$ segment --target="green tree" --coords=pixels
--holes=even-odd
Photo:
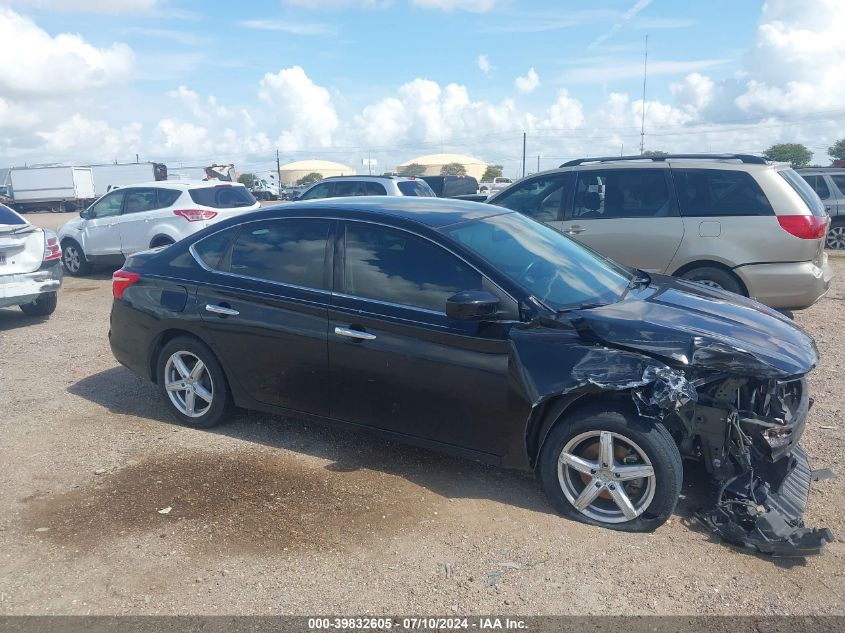
[[[451,175],[460,176],[466,176],[466,169],[464,165],[457,162],[453,162],[442,166],[440,173],[441,176]]]
[[[310,185],[317,182],[321,181],[323,178],[322,174],[315,172],[311,172],[301,178],[297,180],[297,185]]]
[[[251,173],[242,173],[238,178],[238,182],[245,185],[247,188],[251,188],[255,181],[255,175]]]
[[[669,156],[668,152],[663,151],[659,150],[647,150],[642,153],[642,156],[647,157],[660,157]]]
[[[781,144],[776,144],[772,146],[763,153],[764,157],[770,160],[778,162],[788,162],[794,167],[802,167],[808,165],[812,157],[812,153],[807,147],[802,144],[792,143],[785,143]]]
[[[417,163],[411,163],[407,165],[398,169],[398,175],[405,177],[416,177],[424,175],[426,168],[425,166]]]
[[[845,160],[845,137],[837,141],[828,149],[828,153],[833,159],[840,160]]]
[[[488,165],[486,169],[481,178],[481,182],[491,182],[494,178],[503,176],[503,165]]]

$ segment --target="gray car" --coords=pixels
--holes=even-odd
[[[748,155],[673,155],[651,159],[638,156],[573,160],[557,169],[529,176],[490,198],[488,202],[518,211],[548,224],[614,260],[645,271],[673,275],[745,295],[777,309],[801,309],[811,305],[827,292],[833,274],[823,247],[830,220],[821,201],[806,181],[787,165]]]
[[[828,214],[831,218],[831,226],[827,235],[827,247],[833,249],[845,249],[845,168],[832,168],[810,168],[797,170],[800,175],[808,182],[822,201]]]
[[[436,197],[435,193],[425,181],[419,178],[387,175],[379,176],[362,176],[340,176],[327,178],[315,184],[302,193],[296,200],[307,200],[340,197],[365,196],[403,196]]]

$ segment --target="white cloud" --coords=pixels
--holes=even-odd
[[[709,105],[713,99],[715,90],[715,84],[712,79],[699,73],[691,73],[681,82],[677,82],[670,84],[670,90],[679,105],[697,110],[701,110]]]
[[[583,107],[579,100],[572,98],[566,90],[560,90],[556,100],[549,108],[544,118],[539,122],[538,129],[561,130],[569,130],[577,128],[583,124],[584,118]]]
[[[285,127],[280,137],[280,146],[287,150],[297,149],[301,147],[328,147],[332,145],[333,136],[339,125],[339,120],[329,92],[326,88],[315,84],[299,65],[281,70],[277,73],[266,73],[260,84],[259,95],[262,100],[273,107],[278,121]]]
[[[36,133],[46,141],[47,149],[64,158],[78,152],[86,156],[95,151],[98,156],[110,159],[120,157],[126,158],[140,149],[142,126],[136,122],[116,129],[103,120],[92,120],[77,113],[62,121],[50,130]]]
[[[412,0],[412,4],[427,9],[437,9],[447,11],[462,10],[480,13],[491,11],[495,6],[497,0]]]
[[[527,94],[533,92],[540,84],[540,80],[538,75],[533,67],[531,67],[525,76],[519,76],[515,79],[514,86],[522,93]]]
[[[30,19],[7,9],[0,8],[0,59],[6,60],[0,66],[0,92],[6,96],[27,97],[55,97],[59,95],[65,98],[69,95],[128,80],[132,72],[134,56],[130,48],[124,44],[114,44],[108,48],[97,48],[88,43],[80,35],[63,33],[53,37],[39,27]]]
[[[642,78],[643,72],[643,61],[621,61],[616,58],[600,58],[581,60],[581,63],[562,73],[558,76],[558,80],[565,83],[578,83],[582,84],[599,83],[606,83],[625,79]],[[648,77],[663,75],[676,75],[700,71],[726,64],[730,60],[722,58],[705,59],[684,61],[676,60],[649,60],[648,69]]]
[[[297,21],[287,21],[267,19],[251,19],[240,21],[238,24],[244,27],[259,30],[264,30],[282,32],[295,35],[323,35],[335,33],[335,28],[327,24],[313,23],[305,23]]]
[[[149,13],[162,6],[161,0],[10,0],[10,4],[23,5],[38,9],[54,11],[111,14],[124,14]]]
[[[477,59],[477,64],[479,69],[486,75],[490,73],[492,69],[492,65],[487,54],[480,54]]]
[[[370,9],[383,8],[390,6],[393,0],[286,0],[287,4],[301,8],[314,10],[327,9],[336,9],[348,7],[357,7]]]

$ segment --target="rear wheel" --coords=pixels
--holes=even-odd
[[[62,245],[63,252],[62,257],[62,262],[65,269],[71,276],[83,276],[89,274],[92,268],[91,264],[87,260],[83,250],[79,244],[73,240],[66,240]]]
[[[34,301],[20,306],[21,310],[28,316],[48,316],[54,312],[57,306],[57,292],[49,292],[41,295]]]
[[[683,474],[681,457],[674,440],[662,424],[644,420],[624,407],[614,408],[598,405],[582,409],[558,423],[551,431],[541,451],[539,469],[544,490],[556,509],[565,516],[586,523],[621,531],[636,532],[652,531],[664,523],[673,512],[680,494]]]
[[[740,283],[734,275],[730,272],[719,268],[708,266],[703,266],[689,270],[681,275],[682,278],[692,281],[696,281],[705,285],[743,295],[745,294]]]
[[[845,221],[841,220],[834,220],[827,234],[826,243],[827,248],[837,250],[841,250],[845,249]]]
[[[222,422],[230,411],[230,395],[226,378],[221,366],[212,351],[204,344],[197,339],[186,337],[178,337],[167,343],[160,352],[157,364],[157,375],[160,392],[171,411],[182,423],[195,428],[210,428]]]

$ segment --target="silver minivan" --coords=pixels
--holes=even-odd
[[[827,235],[827,247],[833,249],[845,249],[845,168],[828,167],[830,168],[804,168],[797,171],[810,185],[822,201],[827,212],[831,217],[831,226]]]
[[[805,180],[786,164],[771,163],[757,156],[733,155],[676,155],[648,158],[638,156],[573,160],[556,169],[525,178],[490,198],[488,202],[518,211],[544,222],[617,261],[643,270],[682,277],[742,294],[778,309],[802,309],[815,303],[828,289],[833,274],[823,247],[830,220],[821,201]]]

